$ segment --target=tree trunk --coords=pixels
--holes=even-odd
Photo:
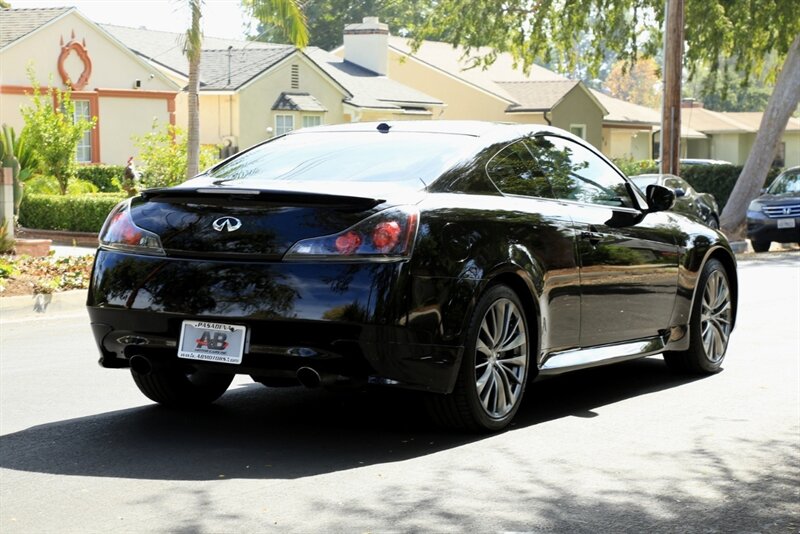
[[[200,56],[198,53],[195,59],[190,58],[189,65],[188,104],[187,163],[187,179],[193,177],[199,173],[199,132],[200,128],[199,113],[199,76]]]
[[[721,228],[731,238],[743,238],[744,227],[747,207],[752,200],[757,197],[763,187],[779,141],[785,129],[788,120],[800,101],[800,34],[798,34],[791,45],[764,114],[752,148],[721,216]]]

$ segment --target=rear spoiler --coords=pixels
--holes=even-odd
[[[289,204],[351,207],[368,209],[385,202],[386,199],[313,192],[219,187],[171,188],[161,188],[147,189],[141,193],[142,198],[147,200],[159,198],[217,198],[224,197],[237,200],[251,200],[263,202],[284,203]]]

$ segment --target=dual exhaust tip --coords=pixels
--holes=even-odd
[[[336,375],[322,375],[315,369],[311,367],[305,366],[298,369],[296,373],[296,377],[300,384],[310,389],[318,388],[320,386],[334,383],[336,379]],[[130,358],[129,363],[131,370],[141,375],[148,375],[154,370],[155,366],[152,360],[145,356],[139,355],[135,355]]]

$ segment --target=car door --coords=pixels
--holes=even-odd
[[[580,279],[577,260],[573,224],[568,208],[554,199],[548,178],[550,162],[545,159],[538,160],[533,157],[527,139],[523,138],[504,145],[486,164],[486,172],[500,191],[504,194],[503,208],[508,214],[503,217],[511,218],[518,213],[525,222],[519,245],[525,248],[524,256],[534,258],[538,268],[543,272],[540,298],[541,327],[541,347],[544,352],[578,347],[580,335]]]
[[[660,335],[668,326],[676,294],[678,271],[678,252],[675,229],[670,215],[663,213],[644,214],[622,176],[608,163],[590,148],[572,140],[555,136],[548,136],[538,141],[551,143],[560,157],[569,161],[569,168],[558,174],[550,176],[554,196],[568,205],[577,237],[581,287],[581,315],[580,346],[585,347],[617,343]]]

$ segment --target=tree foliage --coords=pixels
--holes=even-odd
[[[660,85],[659,66],[653,58],[642,58],[629,66],[620,61],[615,63],[605,81],[605,86],[609,91],[611,96],[633,103],[657,109],[660,103]]]
[[[432,4],[431,0],[309,0],[304,3],[302,8],[305,15],[308,28],[308,44],[330,50],[342,44],[342,36],[345,25],[360,22],[367,16],[377,16],[383,22],[388,24],[393,35],[409,35],[412,29],[423,24],[427,15],[431,12]],[[290,36],[268,23],[258,27],[258,40],[270,41],[280,41],[291,40]],[[438,32],[428,34],[428,39],[441,40],[446,36],[446,29],[440,28]],[[242,4],[247,8],[255,0],[242,0]]]
[[[187,134],[183,129],[170,125],[161,128],[156,120],[154,121],[152,131],[144,135],[134,138],[135,144],[139,150],[141,175],[140,180],[142,188],[165,187],[175,185],[185,181],[187,174],[186,170],[187,164]],[[202,170],[215,164],[218,160],[216,148],[204,146],[199,151],[199,165]]]
[[[70,91],[64,91],[50,87],[43,95],[32,68],[28,68],[28,74],[33,90],[30,106],[22,106],[21,111],[25,124],[22,134],[35,153],[35,158],[39,165],[39,169],[43,174],[52,175],[57,179],[61,194],[67,194],[69,182],[75,176],[77,147],[85,132],[93,128],[97,118],[89,120],[74,118],[74,105],[71,99]]]
[[[525,69],[535,62],[564,64],[570,71],[578,64],[588,65],[591,72],[597,73],[609,51],[615,53],[619,60],[631,63],[641,56],[654,57],[662,48],[662,29],[665,5],[664,0],[586,0],[582,2],[566,0],[542,0],[535,2],[524,0],[436,0],[433,9],[423,24],[413,30],[418,41],[438,32],[441,27],[450,27],[450,42],[471,49],[481,46],[491,46],[498,52],[510,52]],[[685,0],[686,65],[691,69],[706,63],[715,71],[724,58],[735,57],[737,71],[750,75],[761,70],[771,51],[784,58],[800,26],[795,0]],[[579,49],[575,44],[587,40],[589,46]],[[770,75],[776,74],[779,63]],[[491,56],[484,61],[492,62]]]

